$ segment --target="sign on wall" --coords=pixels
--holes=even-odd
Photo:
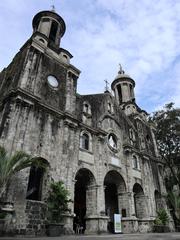
[[[114,232],[117,233],[121,233],[122,232],[121,225],[121,214],[114,214]]]

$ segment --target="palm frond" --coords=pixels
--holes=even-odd
[[[4,148],[0,146],[0,196],[2,195],[2,191],[4,191],[5,187],[13,175],[17,172],[28,167],[33,166],[39,167],[45,169],[46,169],[47,165],[47,162],[43,159],[39,157],[33,157],[26,153],[22,151],[18,151],[11,156],[9,156]]]

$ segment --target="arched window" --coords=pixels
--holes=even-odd
[[[133,129],[131,127],[129,130],[129,135],[131,144],[133,145],[136,140],[135,133]]]
[[[112,103],[108,101],[108,106],[107,104],[108,108],[108,112],[112,114],[114,113],[113,104]]]
[[[147,142],[150,143],[151,139],[150,141],[150,137],[147,133],[146,138]]]
[[[84,104],[84,109],[87,114],[89,110],[89,108],[88,104]]]
[[[123,102],[122,101],[122,92],[121,85],[118,85],[117,87],[119,99],[119,103]]]
[[[32,166],[30,169],[30,172],[28,186],[27,190],[26,199],[33,200],[41,201],[42,185],[43,177],[44,173],[44,169],[43,169],[39,167]]]
[[[58,31],[58,26],[57,22],[53,21],[51,27],[50,34],[49,35],[49,39],[53,41],[54,43],[56,39],[57,29]]]
[[[112,107],[110,102],[108,102],[108,112],[111,113],[112,111]]]
[[[83,149],[89,150],[89,135],[87,133],[83,133],[80,138],[80,147]]]
[[[83,113],[90,115],[91,115],[91,107],[89,103],[85,102],[83,104]]]
[[[134,154],[133,156],[133,168],[138,169],[140,168],[138,159]]]
[[[45,43],[45,41],[41,38],[39,38],[39,41],[43,43]]]

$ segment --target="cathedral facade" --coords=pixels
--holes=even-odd
[[[45,233],[46,216],[45,212],[47,194],[50,182],[62,180],[69,192],[72,200],[69,204],[70,212],[65,215],[65,230],[68,234],[73,232],[77,219],[81,221],[84,233],[96,233],[113,231],[114,213],[121,214],[122,218],[122,232],[147,232],[152,230],[152,225],[157,209],[163,206],[161,195],[164,190],[160,170],[160,166],[154,133],[154,129],[147,120],[147,113],[136,104],[134,92],[135,81],[120,68],[118,73],[111,85],[113,94],[107,89],[104,93],[88,95],[81,95],[77,93],[77,82],[81,71],[70,63],[72,56],[68,50],[59,47],[66,28],[64,20],[55,11],[41,11],[33,19],[33,34],[16,55],[10,65],[0,73],[0,145],[4,146],[10,154],[18,150],[22,150],[34,156],[39,156],[48,162],[47,171],[33,168],[23,170],[14,177],[7,191],[7,201],[13,203],[15,215],[14,223],[17,233],[24,234],[41,234]]]

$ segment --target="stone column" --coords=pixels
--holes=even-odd
[[[117,87],[115,87],[115,97],[118,104],[120,104],[120,100],[118,92]]]
[[[95,186],[90,186],[87,188],[86,195],[86,233],[90,233],[88,234],[95,233],[100,233],[107,232],[107,226],[108,218],[109,217],[105,216],[105,207],[104,192],[104,188],[102,184],[102,186],[94,185]]]
[[[149,129],[151,130],[151,134],[153,141],[154,148],[156,157],[159,157],[159,155],[156,141],[154,133],[152,127]]]
[[[87,217],[91,215],[96,215],[97,213],[97,185],[91,185],[93,186],[88,186],[86,192],[86,215]]]
[[[75,111],[76,97],[76,93],[75,95],[76,90],[77,80],[78,77],[71,72],[70,71],[67,73],[66,84],[66,98],[65,111],[72,113]]]
[[[119,210],[122,215],[122,209],[126,209],[126,218],[123,214],[122,221],[122,232],[125,233],[133,233],[138,231],[138,223],[135,212],[134,199],[134,193],[132,192],[122,192],[118,194],[118,200]]]
[[[130,217],[131,209],[131,193],[129,192],[122,192],[118,193],[118,203],[119,213],[124,215],[121,217]]]
[[[105,215],[105,198],[104,185],[98,185],[97,192],[97,213],[101,215]]]
[[[135,205],[137,217],[138,218],[142,219],[143,218],[147,218],[148,216],[148,211],[147,207],[148,209],[147,199],[148,197],[142,194],[138,194],[138,196],[136,193],[135,198]]]

